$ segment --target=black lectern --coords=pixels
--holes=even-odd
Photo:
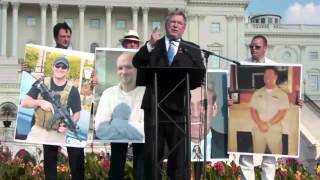
[[[178,145],[184,141],[184,147],[186,151],[184,162],[186,163],[186,170],[185,178],[190,179],[190,158],[191,154],[190,149],[190,90],[200,86],[203,80],[205,72],[205,69],[201,68],[170,67],[143,67],[138,69],[137,78],[137,86],[145,86],[152,89],[153,107],[154,132],[153,157],[152,161],[153,169],[153,179],[158,180],[158,176],[163,158],[158,161],[158,141],[159,123],[173,123],[178,130],[184,134],[184,138],[180,139],[176,146],[175,145],[173,149],[177,148]],[[166,113],[166,109],[162,107],[164,104],[167,98],[177,93],[183,93],[184,97],[184,103],[182,108],[184,113],[184,117],[183,128],[180,127],[174,119],[170,117],[168,113]],[[159,111],[166,115],[168,120],[167,122],[159,121],[158,119],[159,115]],[[165,94],[161,94],[159,99],[159,90],[160,88],[162,93],[165,88]],[[169,154],[173,151],[169,152]]]

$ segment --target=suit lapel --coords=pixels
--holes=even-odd
[[[184,42],[182,39],[181,40],[178,47],[177,50],[177,52],[173,60],[172,64],[174,65],[175,63],[175,61],[179,61],[180,59],[184,59],[184,53],[182,49],[186,49],[187,46],[186,46],[182,43],[181,42]]]

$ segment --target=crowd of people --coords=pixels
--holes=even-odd
[[[123,48],[139,50],[136,54],[122,53],[117,60],[117,74],[120,81],[118,85],[110,87],[103,92],[96,112],[95,123],[96,136],[100,139],[108,138],[116,136],[107,129],[118,130],[117,136],[128,138],[145,138],[145,143],[132,143],[133,151],[133,157],[134,179],[144,180],[155,179],[154,176],[162,177],[161,172],[155,172],[155,167],[159,160],[164,159],[167,151],[167,176],[173,180],[187,179],[189,168],[186,162],[187,157],[202,159],[204,155],[202,151],[204,142],[204,135],[208,138],[209,149],[206,156],[210,157],[215,153],[211,152],[212,146],[219,146],[210,141],[215,138],[226,139],[226,134],[221,134],[210,127],[218,109],[214,82],[208,83],[207,100],[206,104],[208,124],[206,131],[201,127],[200,117],[203,100],[204,83],[191,91],[191,150],[191,154],[187,154],[186,145],[186,139],[184,134],[187,130],[182,122],[187,117],[183,109],[186,100],[180,90],[165,98],[162,108],[166,111],[159,111],[158,140],[154,136],[155,126],[154,122],[153,97],[153,87],[136,87],[137,71],[142,67],[179,67],[204,69],[205,67],[199,46],[182,38],[187,25],[187,19],[183,11],[175,10],[168,14],[165,23],[165,35],[161,36],[158,30],[153,31],[148,41],[140,47],[141,40],[137,32],[133,30],[129,30],[120,41]],[[282,131],[281,122],[287,112],[289,104],[288,97],[284,92],[279,89],[275,83],[278,77],[278,71],[272,67],[264,70],[264,87],[255,92],[250,102],[250,114],[256,125],[253,131],[253,146],[254,152],[264,153],[267,146],[273,154],[282,154],[282,144],[281,135]],[[80,115],[81,105],[79,91],[65,78],[71,66],[66,58],[57,58],[52,65],[53,77],[46,81],[47,86],[53,91],[62,94],[61,103],[71,108],[73,121],[78,122]],[[32,88],[20,104],[24,107],[37,109],[35,123],[29,136],[35,136],[39,132],[46,131],[53,140],[68,129],[63,124],[57,124],[53,130],[49,131],[42,126],[53,112],[52,104],[39,96],[39,90]],[[111,149],[109,179],[120,180],[124,178],[124,168],[129,144],[112,142]],[[250,63],[276,64],[275,62],[267,58],[266,54],[268,45],[266,37],[262,35],[253,36],[250,46],[251,57],[243,61]],[[67,147],[72,179],[84,180],[84,148]],[[43,145],[44,151],[44,169],[46,179],[57,179],[57,154],[58,146],[48,145]],[[72,30],[66,23],[59,23],[52,29],[57,48],[68,49],[70,45]],[[254,180],[253,155],[241,155],[239,162],[241,169],[241,179]],[[264,156],[262,163],[262,180],[274,180],[276,160],[275,156]],[[142,134],[127,127],[125,134],[130,136],[121,135],[121,129],[117,129],[116,121],[121,122],[121,120],[138,121],[144,123],[144,130]],[[162,99],[170,88],[159,88],[159,95]],[[158,159],[154,159],[154,143],[155,139],[158,143],[157,155]],[[226,145],[221,145],[222,155],[228,156]],[[270,139],[279,143],[269,143]],[[166,123],[173,119],[174,123]]]

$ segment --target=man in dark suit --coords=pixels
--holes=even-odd
[[[154,32],[151,36],[150,40],[138,51],[133,60],[133,65],[138,68],[147,66],[156,67],[195,67],[204,68],[201,53],[196,44],[182,40],[181,38],[186,27],[186,16],[182,11],[176,10],[167,15],[165,26],[166,30],[166,35],[160,39],[160,35],[158,32]],[[167,116],[159,110],[159,130],[158,141],[159,145],[158,154],[159,160],[162,158],[164,145],[167,144],[169,153],[172,149],[174,151],[169,155],[168,160],[167,174],[171,180],[177,179],[179,180],[187,178],[187,168],[185,160],[186,154],[186,150],[184,147],[184,134],[172,123],[163,123],[168,120]],[[149,86],[145,92],[142,104],[145,114],[145,156],[145,175],[146,175],[145,179],[153,179],[152,174],[152,155],[154,127],[152,112],[152,90]],[[184,103],[183,88],[177,88],[179,89],[172,94],[163,102],[162,107],[178,124],[184,130],[183,122],[185,117],[184,110]],[[159,99],[161,99],[172,89],[168,88],[159,88],[158,92]],[[178,144],[181,139],[183,139],[182,143]],[[168,78],[168,83],[171,81]],[[176,149],[173,148],[177,145]]]

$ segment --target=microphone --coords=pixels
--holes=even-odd
[[[220,58],[224,60],[235,64],[239,66],[241,65],[238,61],[232,60],[228,58],[218,55],[216,53],[203,49],[200,48],[194,45],[190,44],[186,42],[181,41],[171,40],[172,41],[181,43],[191,48],[193,48],[199,50],[204,53],[204,54],[210,56],[208,55],[212,55]],[[185,53],[187,54],[188,50],[185,48],[180,49]]]

